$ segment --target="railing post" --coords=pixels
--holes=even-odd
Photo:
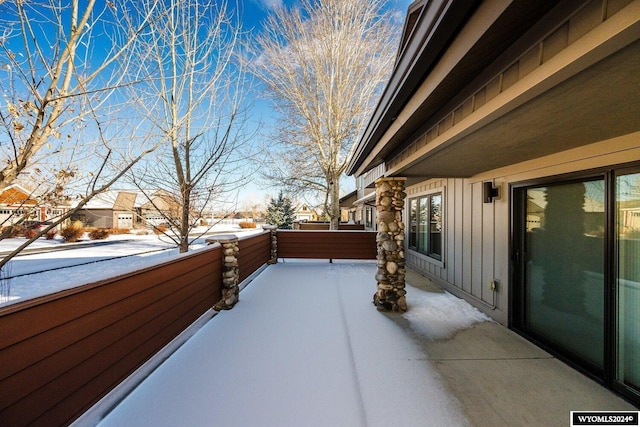
[[[270,258],[267,262],[268,265],[276,264],[278,259],[277,250],[277,226],[271,225],[263,225],[262,228],[270,232],[271,239],[271,243],[270,248],[271,246]]]
[[[377,236],[377,271],[376,275],[377,291],[374,295],[373,301],[379,311],[398,311],[403,312],[407,310],[406,300],[405,277],[404,233],[405,229],[402,216],[402,212],[406,195],[404,191],[405,178],[390,178],[384,177],[376,180],[376,198],[378,231]]]
[[[236,235],[221,235],[214,238],[205,240],[207,243],[212,244],[217,242],[221,244],[223,256],[222,271],[222,299],[214,305],[214,309],[218,311],[231,309],[239,301],[239,277],[238,258],[239,254],[238,239]]]

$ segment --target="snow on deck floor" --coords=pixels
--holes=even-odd
[[[387,316],[378,312],[371,302],[374,290],[375,262],[287,262],[267,267],[242,293],[240,301],[232,310],[223,312],[211,320],[169,358],[102,420],[99,427],[116,426],[414,426],[466,425],[467,421],[461,413],[458,401],[446,392],[423,352],[402,328]]]

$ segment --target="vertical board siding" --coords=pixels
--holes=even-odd
[[[501,197],[494,202],[495,206],[494,215],[495,216],[494,229],[493,280],[498,280],[498,289],[496,295],[495,305],[497,309],[504,310],[507,306],[507,296],[509,269],[509,262],[510,258],[509,253],[509,236],[510,230],[508,186],[503,182],[495,182],[501,184]],[[491,297],[493,301],[493,295]]]
[[[454,192],[453,197],[449,200],[453,200],[453,205],[448,208],[454,211],[454,221],[449,227],[453,229],[448,236],[447,245],[453,247],[454,254],[453,257],[446,261],[448,266],[448,270],[453,271],[453,280],[448,281],[451,283],[460,284],[460,288],[463,289],[463,275],[461,266],[463,258],[463,235],[465,235],[463,213],[464,215],[464,206],[463,197],[464,193],[463,188],[465,184],[462,179],[454,179],[452,187]]]
[[[240,282],[244,280],[257,270],[269,260],[271,255],[271,235],[269,231],[249,238],[240,239],[238,243],[239,249],[239,260],[238,258]]]
[[[471,256],[471,294],[477,298],[482,298],[482,280],[483,248],[483,227],[484,223],[483,218],[482,182],[471,184],[472,192],[472,203],[471,207],[472,223],[471,233],[472,237]]]
[[[489,303],[492,299],[492,292],[489,288],[489,282],[493,280],[494,276],[495,232],[495,201],[491,203],[482,203],[483,218],[482,231],[482,255],[480,293],[480,298],[484,301]]]
[[[508,209],[498,209],[496,203],[484,204],[482,198],[482,182],[468,182],[470,181],[461,178],[437,179],[416,185],[407,189],[408,198],[416,197],[443,187],[444,233],[444,251],[442,263],[429,261],[427,257],[418,254],[414,251],[407,251],[407,262],[412,267],[446,287],[458,289],[463,293],[483,301],[488,304],[493,304],[493,294],[488,287],[489,282],[496,277],[496,251],[503,255],[507,252],[502,241],[508,238],[508,231],[502,227],[496,228],[496,220],[501,224],[508,223]],[[509,268],[500,264],[500,270]],[[507,204],[506,200],[499,203]],[[496,234],[500,229],[500,236]]]
[[[278,230],[278,258],[334,259],[375,259],[377,254],[376,243],[376,232],[360,231],[300,231]]]
[[[473,239],[472,234],[473,230],[472,223],[473,214],[472,207],[472,187],[469,183],[465,182],[462,189],[463,195],[462,218],[462,246],[461,244],[462,260],[461,264],[450,267],[462,270],[462,283],[453,285],[459,288],[470,294],[472,293],[472,251],[471,251]]]
[[[221,278],[222,264],[220,247],[215,246],[154,267],[75,289],[9,306],[0,310],[0,367],[0,419],[2,425],[62,425],[72,421],[181,332],[221,298]]]

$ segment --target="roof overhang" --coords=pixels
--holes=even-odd
[[[347,173],[359,175],[396,155],[408,144],[418,139],[434,123],[441,119],[466,97],[474,81],[500,71],[493,69],[510,49],[521,49],[531,41],[523,36],[551,31],[543,23],[552,22],[576,9],[576,3],[571,1],[503,1],[499,0],[466,7],[466,13],[457,12],[455,20],[448,21],[455,32],[438,32],[436,28],[444,24],[444,17],[460,2],[435,2],[440,8],[440,14],[432,14],[430,23],[423,14],[415,24],[414,37],[402,54],[409,56],[414,50],[417,56],[400,62],[356,150]],[[531,90],[524,92],[490,113],[474,114],[476,122],[440,139],[440,147],[429,146],[421,167],[415,161],[403,164],[403,173],[407,176],[469,176],[480,171],[558,151],[562,148],[608,136],[606,132],[595,128],[593,117],[602,114],[601,102],[612,104],[623,102],[634,104],[631,99],[637,87],[637,51],[631,46],[633,57],[627,58],[612,78],[616,83],[631,84],[616,86],[611,94],[611,87],[598,75],[615,61],[610,61],[589,71],[589,67],[629,42],[629,34],[639,30],[632,28],[612,42],[607,41],[593,52]],[[610,118],[618,132],[634,126],[629,123],[637,116],[636,103],[627,110],[617,112]],[[567,125],[567,117],[579,116],[576,124],[593,132]],[[553,144],[535,144],[548,133],[553,134]],[[569,107],[575,108],[576,114],[567,113]],[[418,43],[426,43],[422,50],[417,48]],[[504,123],[510,123],[506,132]]]
[[[487,171],[640,131],[640,103],[638,99],[640,86],[640,41],[636,41],[575,74],[569,66],[546,78],[540,73],[538,83],[520,91],[516,86],[511,93],[504,92],[503,99],[496,99],[494,106],[487,105],[485,110],[439,136],[409,158],[395,164],[388,174],[425,179],[436,177],[469,177]],[[590,53],[598,56],[618,47],[616,42]],[[640,22],[633,31],[640,35]],[[627,41],[623,36],[618,42],[623,43]],[[564,73],[573,74],[566,79]],[[579,67],[579,63],[573,63],[573,67]]]
[[[401,43],[401,51],[394,70],[377,106],[347,168],[347,174],[351,175],[362,166],[365,158],[372,150],[382,135],[394,121],[404,105],[410,98],[420,83],[433,67],[453,36],[479,2],[479,0],[434,0],[424,2],[420,9],[416,9],[415,4],[410,5],[409,16],[415,20],[408,32],[405,24],[405,34],[409,33],[410,38]],[[373,167],[383,161],[376,158],[377,163],[370,165]],[[416,10],[420,10],[419,15],[415,17]]]

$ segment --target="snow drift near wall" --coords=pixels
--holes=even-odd
[[[431,340],[439,340],[451,338],[458,331],[469,328],[477,322],[491,321],[490,318],[463,300],[447,292],[437,293],[425,291],[407,284],[407,298],[409,309],[403,316],[409,323],[413,330]]]

